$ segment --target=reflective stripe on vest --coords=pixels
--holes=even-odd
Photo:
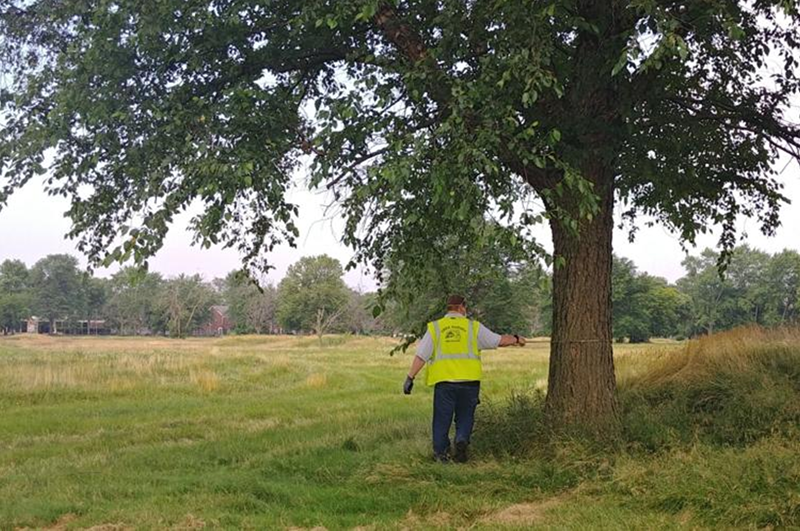
[[[477,339],[480,324],[464,317],[445,317],[428,324],[428,331],[431,336],[433,344],[433,353],[427,364],[427,385],[434,385],[442,381],[467,381],[480,380],[482,375],[481,356]]]

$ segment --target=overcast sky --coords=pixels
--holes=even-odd
[[[47,196],[39,183],[31,183],[11,197],[8,205],[0,214],[0,261],[10,258],[20,259],[30,265],[43,256],[53,253],[72,253],[85,262],[75,249],[75,242],[65,239],[64,235],[69,229],[69,221],[62,216],[69,206],[65,199]],[[277,268],[268,275],[268,279],[276,283],[283,277],[288,266],[303,256],[325,253],[339,259],[344,265],[352,255],[351,251],[339,243],[342,223],[337,220],[324,219],[325,196],[298,190],[292,193],[292,200],[300,205],[300,240],[297,248],[281,247],[270,258]],[[236,250],[211,249],[205,250],[190,246],[191,236],[185,229],[190,214],[177,218],[163,248],[151,261],[151,269],[170,276],[182,273],[199,273],[209,280],[223,275],[242,264]],[[614,235],[616,253],[633,260],[640,269],[673,281],[685,274],[680,264],[684,257],[677,237],[670,234],[661,226],[640,229],[635,242],[629,244],[626,231],[617,230]],[[755,220],[741,219],[738,227],[748,234],[746,241],[755,247],[770,252],[778,252],[785,248],[800,249],[800,165],[795,161],[788,165],[780,177],[785,186],[785,195],[793,202],[781,211],[782,226],[772,238],[762,236]],[[361,270],[346,273],[345,281],[352,287],[370,290],[376,288],[373,279]],[[695,253],[707,246],[715,247],[717,235],[705,235],[699,241]],[[544,226],[539,233],[542,241],[549,243],[548,230]],[[116,269],[98,271],[99,276],[107,276]]]

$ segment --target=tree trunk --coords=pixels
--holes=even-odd
[[[613,179],[608,170],[597,163],[585,170],[584,176],[595,184],[595,191],[600,197],[600,212],[591,220],[582,220],[577,234],[567,229],[556,219],[551,220],[555,261],[553,280],[553,321],[546,412],[554,429],[575,428],[598,433],[614,431],[617,426],[616,387],[613,359],[611,285],[613,215]]]
[[[317,311],[316,332],[318,337],[320,349],[323,347],[323,335],[324,331],[323,327],[324,317],[324,309],[320,307]]]

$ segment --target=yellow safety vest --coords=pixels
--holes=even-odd
[[[427,385],[432,386],[439,382],[459,380],[470,381],[480,381],[482,376],[481,355],[478,345],[478,339],[479,323],[464,317],[445,317],[427,324],[433,343],[433,354],[427,363]]]

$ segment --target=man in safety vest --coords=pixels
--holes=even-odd
[[[467,318],[465,298],[454,294],[447,299],[447,313],[443,318],[427,324],[427,332],[418,344],[416,354],[403,387],[404,394],[410,394],[417,374],[427,364],[427,385],[434,386],[434,396],[432,430],[434,458],[439,462],[450,461],[450,427],[455,416],[455,449],[451,459],[462,463],[467,461],[467,451],[474,422],[474,413],[479,401],[480,381],[482,376],[481,351],[500,347],[525,345],[525,339],[517,335],[498,335],[478,322]]]

